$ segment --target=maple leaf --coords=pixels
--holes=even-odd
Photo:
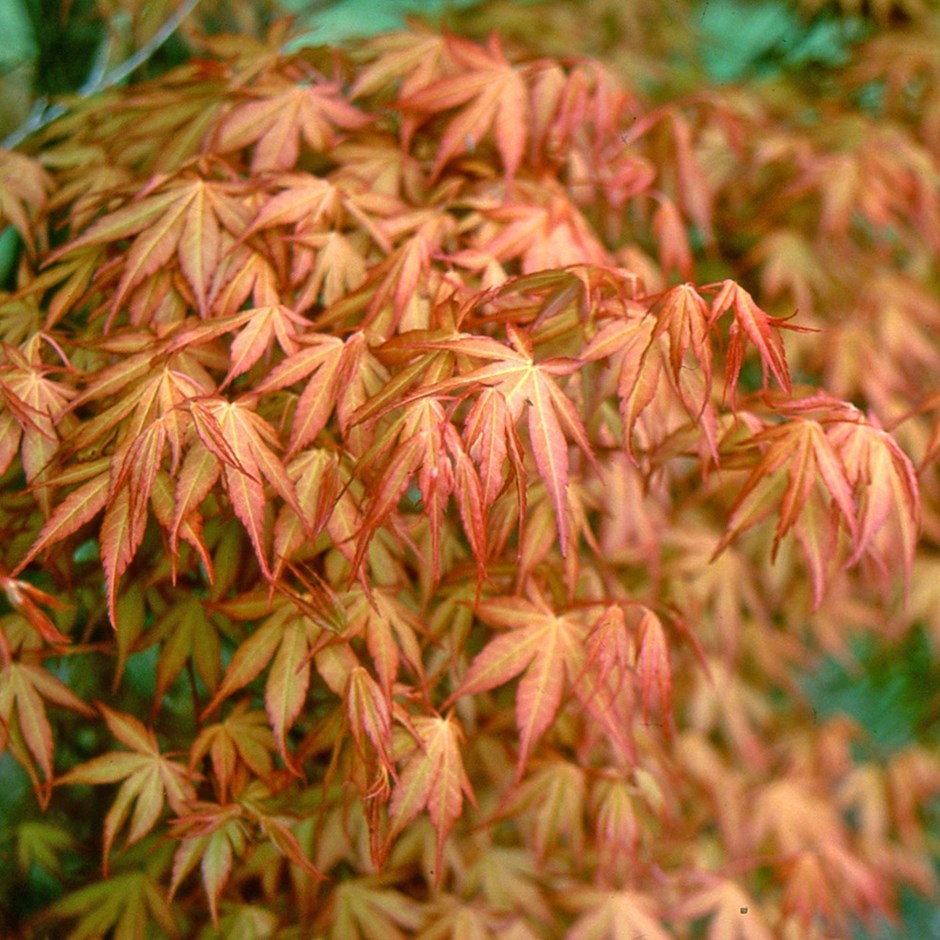
[[[281,601],[254,631],[238,646],[214,695],[202,712],[203,718],[216,710],[223,701],[255,679],[271,663],[265,686],[265,707],[279,753],[289,768],[296,771],[298,766],[287,747],[286,734],[302,712],[310,682],[311,658],[328,682],[339,695],[345,692],[348,674],[332,676],[329,669],[343,666],[332,661],[330,647],[323,644],[324,629],[308,616],[299,615],[293,603]]]
[[[108,326],[133,288],[162,268],[175,257],[195,297],[201,316],[207,316],[209,289],[222,252],[222,231],[228,231],[233,238],[239,236],[250,223],[250,211],[238,197],[243,189],[242,185],[203,179],[186,172],[178,177],[157,181],[120,208],[96,220],[90,228],[48,257],[47,264],[90,251],[98,259],[101,247],[127,239],[134,239],[123,257],[121,278],[110,295]]]
[[[297,82],[284,76],[270,75],[242,91],[246,98],[253,99],[237,105],[221,122],[216,135],[215,145],[223,154],[254,145],[251,166],[253,172],[291,169],[298,162],[301,138],[314,152],[327,153],[340,140],[337,130],[357,130],[370,123],[370,117],[344,100],[339,84],[334,82]]]
[[[409,937],[413,937],[423,924],[424,916],[403,892],[384,886],[384,880],[378,876],[343,879],[334,891],[331,915],[332,936],[347,937],[351,940],[376,940],[381,937],[390,940],[405,940]]]
[[[416,735],[417,747],[405,765],[393,790],[389,810],[389,843],[398,836],[422,809],[426,808],[437,835],[434,876],[435,884],[439,884],[443,874],[443,852],[446,839],[462,812],[464,796],[476,807],[475,796],[465,772],[459,746],[462,735],[460,725],[452,716],[442,717],[418,716],[412,719],[412,726]]]
[[[183,814],[185,805],[197,797],[193,779],[186,767],[161,754],[156,736],[134,716],[117,712],[98,702],[98,708],[112,733],[130,751],[113,751],[81,764],[56,779],[55,785],[80,784],[99,785],[123,781],[104,823],[103,866],[106,877],[109,869],[110,851],[118,832],[125,824],[132,805],[136,803],[129,825],[126,843],[128,847],[141,840],[156,825],[166,802],[178,814]]]
[[[510,631],[494,639],[474,658],[467,673],[444,707],[466,695],[476,695],[502,685],[524,672],[516,693],[516,722],[520,737],[517,771],[517,780],[521,777],[531,749],[538,738],[551,726],[560,705],[566,675],[569,683],[574,683],[582,673],[584,664],[584,626],[571,615],[558,616],[541,598],[535,602],[519,598],[508,597],[482,601],[477,610],[479,616],[487,622]]]
[[[709,940],[772,940],[773,935],[764,920],[754,902],[738,884],[729,880],[709,879],[702,887],[683,898],[672,916],[681,921],[691,921],[711,914],[705,936]]]
[[[213,623],[205,604],[201,599],[190,595],[175,598],[173,603],[154,625],[148,636],[149,641],[164,640],[156,668],[154,702],[162,703],[166,693],[187,663],[193,662],[198,674],[210,692],[215,690],[219,683],[220,640],[218,627]],[[118,617],[117,625],[119,632],[122,625]]]
[[[251,315],[247,323],[239,331],[231,346],[231,368],[219,388],[224,388],[236,378],[249,370],[267,351],[275,338],[285,354],[290,355],[296,352],[299,347],[297,328],[307,326],[307,321],[284,304],[271,304],[244,311],[245,316]]]
[[[60,680],[39,666],[24,662],[12,662],[7,656],[0,673],[0,741],[4,742],[14,729],[18,729],[27,750],[25,754],[20,750],[22,757],[28,760],[27,754],[38,764],[43,776],[43,784],[37,795],[44,804],[48,798],[48,789],[53,777],[54,735],[46,711],[46,702],[70,709],[86,717],[94,716],[94,711]]]
[[[69,637],[61,632],[38,604],[43,604],[57,610],[67,609],[67,605],[25,581],[0,573],[0,585],[10,605],[26,619],[42,639],[53,645],[68,645],[71,641]]]
[[[218,782],[220,803],[226,803],[230,792],[238,792],[246,782],[245,769],[249,770],[263,781],[271,777],[274,769],[272,754],[277,745],[267,723],[267,716],[262,712],[249,710],[250,704],[246,699],[237,703],[224,721],[204,727],[193,743],[190,752],[190,767],[194,769],[207,754],[210,759],[215,777]]]
[[[0,154],[0,224],[10,222],[19,234],[28,253],[33,256],[37,247],[34,230],[37,213],[44,208],[49,191],[52,187],[52,180],[39,161],[8,149],[1,149]]]
[[[587,362],[610,358],[619,363],[617,389],[619,410],[623,427],[623,441],[628,455],[636,464],[635,431],[643,413],[658,401],[666,401],[672,389],[693,425],[704,437],[712,460],[718,463],[717,420],[711,403],[712,353],[708,335],[710,329],[705,302],[693,287],[681,285],[658,297],[648,310],[634,302],[626,304],[625,314],[603,325],[581,351],[580,360]]]
[[[347,701],[347,709],[350,729],[360,758],[364,755],[364,743],[367,738],[375,750],[381,765],[389,775],[396,776],[392,755],[392,704],[388,696],[363,667],[358,667],[350,674]]]
[[[354,98],[372,95],[381,90],[388,84],[403,79],[401,90],[403,97],[440,79],[448,62],[449,48],[445,36],[415,31],[387,33],[377,36],[364,45],[363,52],[372,59],[359,73],[350,91],[350,97]]]
[[[858,525],[853,555],[847,564],[854,564],[865,554],[874,558],[884,573],[893,572],[900,561],[906,585],[910,586],[911,574],[921,520],[921,506],[918,482],[913,464],[897,443],[883,430],[867,423],[846,421],[835,424],[830,434],[842,460],[857,508]]]
[[[458,114],[451,118],[440,138],[431,177],[437,177],[446,164],[457,155],[471,151],[492,131],[507,176],[514,176],[522,159],[527,141],[529,97],[523,74],[505,58],[497,36],[493,33],[485,48],[454,36],[445,37],[447,50],[459,69],[455,75],[440,78],[419,89],[409,91],[398,100],[397,106],[406,112],[433,115],[463,106]]]
[[[641,893],[623,889],[614,892],[583,888],[573,890],[566,899],[567,903],[583,911],[566,935],[571,940],[636,940],[639,936],[645,940],[669,940],[669,936],[662,927],[658,908],[653,898]]]
[[[267,480],[302,521],[304,517],[290,479],[282,463],[269,446],[277,441],[277,434],[250,406],[250,397],[233,402],[215,398],[189,402],[202,443],[221,463],[227,491],[235,512],[247,531],[260,567],[267,578],[271,575],[267,555],[265,513],[266,501],[262,481]],[[200,454],[200,465],[191,477],[190,490],[185,496],[185,505],[194,506],[214,483],[214,470],[206,472],[204,460]]]
[[[527,428],[536,466],[549,494],[554,509],[561,553],[566,556],[568,548],[567,490],[569,477],[569,460],[566,436],[574,440],[589,459],[594,462],[592,449],[576,407],[551,377],[571,374],[578,368],[577,361],[558,358],[535,362],[530,337],[510,326],[508,327],[512,348],[488,337],[467,336],[454,340],[416,342],[417,348],[444,349],[491,361],[489,364],[424,388],[412,397],[437,396],[465,386],[492,387],[501,392],[513,424],[519,420],[524,409],[528,409]],[[483,479],[493,476],[495,460],[488,457]]]
[[[100,937],[109,935],[124,938],[145,936],[155,923],[174,939],[180,936],[179,928],[165,897],[165,891],[156,873],[148,871],[130,871],[90,884],[59,899],[44,913],[43,918],[61,920],[79,918],[78,925],[69,935],[76,937]]]
[[[807,329],[789,324],[782,318],[772,317],[758,307],[752,296],[734,281],[726,280],[719,285],[711,306],[711,318],[714,322],[730,308],[734,317],[729,332],[727,388],[733,396],[744,357],[745,345],[748,340],[756,347],[760,356],[766,388],[768,373],[772,374],[780,387],[788,396],[793,391],[782,340],[779,330],[785,328],[798,331]]]
[[[715,551],[716,556],[741,532],[761,522],[774,512],[779,512],[774,539],[774,556],[784,535],[798,525],[813,580],[815,605],[820,606],[826,581],[826,567],[831,557],[831,546],[838,528],[844,525],[856,546],[859,536],[855,494],[832,434],[817,420],[796,417],[783,424],[772,426],[756,434],[750,441],[762,447],[763,452],[740,491],[730,514],[727,529]],[[828,510],[830,504],[838,514],[835,518]],[[819,505],[810,500],[815,492]],[[815,545],[827,546],[816,551]]]
[[[341,389],[358,366],[363,352],[364,338],[361,333],[355,333],[344,342],[340,338],[327,335],[302,336],[300,347],[275,366],[267,376],[255,386],[255,392],[260,395],[302,382],[306,383],[293,415],[288,451],[289,457],[311,442],[323,428],[337,404]]]
[[[584,217],[564,192],[546,186],[530,192],[525,184],[521,182],[516,185],[520,198],[518,202],[501,202],[492,206],[483,203],[480,207],[484,222],[478,228],[471,246],[449,255],[453,262],[472,271],[484,271],[495,263],[506,264],[519,259],[524,275],[581,264],[602,265],[610,262],[609,255]]]
[[[74,388],[49,377],[50,372],[60,371],[41,362],[40,335],[36,334],[19,350],[4,343],[2,349],[6,362],[0,368],[0,399],[5,407],[0,413],[4,435],[2,454],[5,462],[4,471],[9,467],[19,443],[23,468],[28,482],[35,485],[49,477],[52,462],[62,437],[68,434],[74,426],[74,419],[67,409],[76,398]],[[51,511],[50,492],[44,488],[39,490],[38,501],[46,517]]]
[[[184,878],[199,863],[213,923],[219,929],[218,905],[220,896],[231,874],[233,858],[243,855],[248,844],[248,834],[241,807],[235,804],[221,805],[202,802],[192,803],[190,812],[175,819],[169,835],[180,842],[175,854],[169,896],[171,901]]]
[[[639,687],[643,719],[647,721],[649,707],[654,701],[658,703],[667,731],[672,728],[671,698],[672,690],[672,677],[668,645],[661,620],[655,612],[643,607],[639,623],[636,628],[636,674]]]

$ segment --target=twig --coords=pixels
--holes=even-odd
[[[79,99],[84,99],[118,84],[151,58],[154,53],[167,41],[198,4],[200,0],[184,0],[180,7],[166,21],[152,38],[122,63],[109,71],[104,71],[97,62],[93,66],[88,78],[77,93]],[[3,149],[12,149],[32,134],[45,127],[66,113],[68,109],[66,105],[59,103],[51,104],[44,98],[40,98],[34,104],[26,120],[0,143]]]

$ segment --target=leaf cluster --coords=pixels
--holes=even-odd
[[[0,618],[0,745],[26,776],[41,809],[91,807],[87,827],[33,815],[13,827],[20,878],[38,867],[69,889],[27,926],[85,936],[553,937],[827,937],[895,912],[899,885],[933,891],[927,807],[940,788],[936,739],[924,733],[883,754],[854,748],[866,730],[843,714],[818,716],[795,677],[825,653],[851,662],[850,627],[897,642],[919,626],[936,646],[937,416],[939,159],[931,118],[885,90],[881,113],[867,110],[864,87],[901,80],[878,43],[844,72],[839,100],[808,103],[799,82],[667,91],[589,58],[551,58],[494,32],[479,40],[417,27],[340,49],[292,47],[282,22],[265,37],[203,37],[201,56],[156,79],[81,101],[36,141],[34,154],[0,151],[0,214],[25,243],[13,289],[0,297],[0,444],[3,614]],[[640,22],[653,4],[599,6]],[[64,871],[78,838],[91,862]],[[694,17],[672,24],[678,48]]]

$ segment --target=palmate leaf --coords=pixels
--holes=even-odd
[[[213,925],[219,926],[219,898],[231,874],[233,859],[243,855],[248,844],[248,834],[241,807],[236,804],[223,805],[200,802],[192,804],[191,811],[175,820],[170,834],[180,842],[174,857],[172,880],[168,894],[171,901],[185,877],[196,865],[200,865],[202,879],[209,904]]]
[[[773,935],[754,900],[733,880],[711,880],[684,898],[672,915],[682,921],[689,921],[710,915],[705,940],[772,940]]]
[[[566,935],[571,940],[636,940],[639,936],[646,940],[669,940],[669,936],[663,928],[657,904],[647,895],[628,890],[610,891],[601,891],[594,889],[575,889],[565,901],[583,911]]]
[[[56,786],[78,783],[97,785],[123,781],[104,823],[103,868],[106,875],[109,869],[111,848],[118,833],[127,821],[133,803],[134,807],[127,836],[127,847],[139,842],[157,823],[167,802],[176,814],[183,813],[187,803],[197,798],[193,778],[187,767],[168,758],[161,754],[156,736],[134,716],[115,711],[100,703],[98,707],[113,735],[130,750],[113,751],[81,764],[56,779]]]
[[[245,95],[249,100],[236,106],[220,124],[215,144],[221,152],[226,153],[254,145],[251,167],[254,172],[292,169],[298,160],[301,139],[315,152],[328,152],[338,141],[342,130],[360,129],[370,123],[370,117],[351,105],[343,98],[339,84],[330,82],[302,82],[272,75],[247,89]]]
[[[132,871],[118,874],[111,878],[89,884],[57,901],[43,916],[43,920],[78,920],[77,924],[67,935],[74,940],[93,940],[109,935],[117,940],[130,940],[145,936],[155,923],[172,938],[180,937],[179,928],[165,896],[165,889],[156,874],[146,871]]]
[[[866,554],[887,571],[889,554],[893,564],[899,563],[908,579],[921,518],[914,465],[887,433],[866,423],[857,412],[823,396],[785,406],[794,416],[782,424],[769,427],[751,438],[763,451],[732,508],[727,529],[715,552],[723,550],[739,533],[778,513],[773,549],[792,528],[802,543],[813,581],[816,607],[821,603],[836,537],[841,530],[849,535],[851,550],[846,565],[854,565]],[[820,421],[801,416],[814,411],[823,413]]]
[[[516,722],[520,737],[516,779],[521,778],[532,746],[551,725],[560,706],[565,679],[572,684],[583,675],[585,625],[570,616],[557,616],[544,600],[534,601],[509,597],[482,601],[478,607],[479,616],[493,625],[511,631],[495,638],[474,658],[467,673],[444,707],[466,695],[477,695],[503,684],[524,672],[516,697]]]
[[[464,387],[493,388],[501,394],[513,425],[521,418],[523,410],[527,409],[527,428],[537,469],[546,487],[554,509],[561,553],[564,558],[568,551],[569,535],[567,490],[569,477],[568,437],[575,441],[588,459],[594,462],[592,449],[576,407],[552,377],[568,375],[577,370],[577,361],[557,358],[535,362],[529,336],[509,326],[511,348],[491,338],[468,336],[453,340],[429,340],[416,342],[417,349],[446,350],[476,358],[490,360],[490,364],[426,387],[405,401],[422,397],[439,396]],[[507,434],[505,444],[497,444],[490,438],[488,445],[478,452],[486,465],[482,468],[483,480],[492,480],[496,471],[496,456],[503,447],[515,449],[515,441]],[[508,432],[510,424],[503,421],[503,433]],[[495,482],[489,482],[490,491],[495,488]]]
[[[200,315],[207,316],[208,296],[215,270],[221,258],[223,230],[237,238],[250,223],[250,211],[239,196],[245,190],[242,185],[203,179],[189,172],[164,182],[160,180],[122,207],[99,219],[84,233],[50,256],[49,262],[55,262],[78,253],[90,253],[99,258],[101,248],[133,237],[133,241],[124,259],[120,280],[111,294],[109,324],[133,288],[175,258],[195,297]]]
[[[302,712],[311,678],[311,660],[328,684],[338,694],[344,694],[350,672],[358,663],[347,647],[341,648],[350,655],[346,658],[330,649],[327,639],[333,635],[308,616],[299,613],[299,604],[283,601],[274,601],[274,608],[237,648],[215,693],[202,712],[203,718],[214,712],[225,700],[254,680],[270,664],[264,695],[265,708],[278,751],[288,768],[299,773],[294,757],[287,746],[287,734]],[[257,606],[263,611],[271,608],[267,601],[259,598]]]
[[[18,729],[26,750],[21,753],[21,762],[35,761],[42,775],[41,788],[37,795],[43,803],[47,802],[53,778],[54,735],[46,711],[47,702],[70,709],[87,718],[94,716],[94,711],[61,681],[40,666],[22,662],[12,662],[8,660],[0,671],[0,740],[5,744],[12,727]]]
[[[239,701],[223,721],[204,727],[193,743],[190,754],[190,767],[195,769],[207,754],[218,785],[220,803],[226,803],[230,794],[237,795],[244,784],[246,776],[244,770],[249,770],[263,781],[267,781],[274,771],[273,754],[276,749],[276,743],[269,726],[267,716],[262,711],[250,711],[248,700]]]
[[[526,148],[529,105],[528,91],[522,73],[506,59],[494,33],[486,48],[452,36],[446,37],[447,50],[461,69],[451,77],[439,78],[423,87],[409,91],[396,103],[405,113],[436,114],[460,107],[459,113],[452,118],[441,136],[431,176],[435,178],[453,157],[473,150],[487,134],[492,131],[507,177],[515,175]]]
[[[462,812],[464,796],[475,806],[476,799],[464,769],[459,744],[462,738],[461,727],[454,717],[420,717],[413,718],[413,727],[417,736],[417,748],[402,770],[398,781],[393,790],[389,811],[389,840],[396,838],[422,809],[426,808],[437,835],[436,844],[435,882],[439,883],[442,876],[443,854],[445,840]]]

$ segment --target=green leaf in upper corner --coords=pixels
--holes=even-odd
[[[405,28],[407,16],[415,15],[438,17],[452,10],[473,6],[480,0],[384,0],[380,5],[371,0],[339,0],[323,10],[323,5],[312,0],[282,0],[282,6],[298,16],[298,29],[302,31],[291,42],[288,48],[295,49],[311,43],[322,44],[336,43],[356,37],[366,37]]]

